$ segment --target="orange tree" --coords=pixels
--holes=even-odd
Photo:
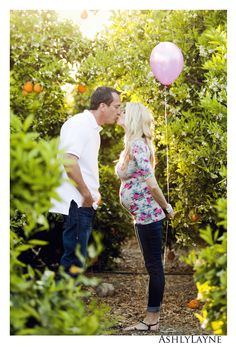
[[[184,55],[185,63],[182,74],[167,91],[169,133],[168,140],[170,155],[170,198],[177,212],[176,217],[172,224],[178,242],[185,244],[198,238],[198,227],[210,223],[214,229],[217,224],[217,215],[214,210],[213,206],[217,198],[225,196],[226,188],[225,177],[226,155],[226,95],[225,91],[226,77],[226,11],[121,11],[114,12],[110,29],[97,37],[94,41],[89,43],[82,38],[78,28],[67,22],[59,23],[53,11],[13,11],[11,15],[11,106],[16,114],[23,118],[31,112],[37,114],[33,126],[43,136],[58,136],[60,124],[69,116],[71,111],[65,101],[61,86],[68,82],[74,84],[75,112],[87,107],[91,91],[99,85],[111,85],[121,90],[123,100],[141,100],[153,111],[156,122],[156,146],[158,159],[157,176],[164,191],[166,186],[165,157],[165,148],[167,140],[164,135],[164,92],[162,87],[154,78],[150,72],[149,58],[152,48],[161,41],[172,41],[180,47]],[[113,174],[114,162],[122,148],[122,129],[106,126],[102,134],[102,148],[100,157],[101,187],[103,199],[103,205],[98,215],[97,229],[103,231],[107,254],[116,243],[117,247],[112,255],[117,256],[120,243],[131,230],[127,213],[119,207],[118,195],[119,182]],[[79,67],[75,80],[70,75],[70,68],[74,62]],[[35,92],[36,85],[39,92]]]
[[[90,85],[94,86],[98,83],[107,83],[122,90],[123,101],[141,101],[150,108],[154,115],[156,123],[155,140],[158,160],[157,177],[164,191],[166,186],[166,146],[168,142],[170,158],[170,200],[176,212],[176,216],[171,225],[174,237],[178,244],[193,246],[198,249],[197,244],[203,246],[200,251],[191,253],[188,262],[194,266],[195,273],[194,277],[199,292],[198,297],[205,303],[198,317],[204,328],[216,334],[226,334],[226,172],[226,119],[227,115],[226,82],[226,11],[114,11],[111,28],[98,37],[95,54],[89,57],[78,72],[78,78],[87,79],[90,75]],[[178,45],[184,56],[184,68],[180,76],[166,91],[167,96],[168,139],[165,135],[164,112],[164,89],[154,78],[150,70],[149,60],[152,48],[162,41],[171,41]],[[117,139],[123,135],[117,130],[108,129],[105,137],[110,152],[105,147],[100,160],[110,166],[123,145]]]
[[[226,252],[227,246],[227,203],[225,198],[217,200],[215,207],[218,215],[218,230],[213,231],[209,224],[206,229],[200,229],[200,236],[206,243],[206,247],[198,250],[192,250],[188,256],[187,261],[194,269],[194,278],[198,291],[198,298],[203,304],[200,311],[196,315],[200,322],[203,328],[217,335],[223,335],[227,334],[227,256]]]
[[[13,112],[23,121],[30,114],[34,115],[32,123],[29,130],[37,131],[39,138],[50,139],[58,136],[62,123],[73,113],[79,112],[88,106],[92,89],[87,88],[87,81],[83,79],[75,79],[72,72],[75,67],[82,66],[86,59],[95,49],[94,43],[82,37],[79,27],[68,21],[58,21],[57,14],[53,11],[11,11],[11,36],[10,40],[11,48],[10,56],[11,78],[11,88],[10,101]],[[104,235],[105,248],[99,266],[108,264],[110,259],[120,255],[120,247],[130,229],[129,218],[118,202],[118,181],[114,181],[113,171],[106,167],[101,167],[100,173],[101,185],[106,187],[110,195],[107,199],[103,199],[103,208],[95,226],[100,233]],[[69,104],[64,87],[72,87],[75,103]],[[48,255],[53,252],[43,249],[40,255],[49,266],[53,261]],[[59,225],[55,216],[49,214],[48,218],[51,226]],[[38,238],[53,238],[43,232]],[[28,172],[29,180],[33,179],[33,172]],[[23,224],[18,215],[18,225]],[[27,194],[23,190],[18,194]],[[105,243],[105,239],[109,240],[109,244]],[[44,250],[48,254],[44,258]],[[57,235],[60,239],[59,229]],[[56,244],[50,246],[55,248]]]
[[[170,199],[176,210],[176,217],[172,224],[177,240],[183,245],[199,238],[198,227],[211,223],[214,230],[217,223],[217,214],[214,210],[213,206],[218,198],[226,195],[225,169],[226,165],[226,11],[118,11],[113,14],[111,27],[97,38],[96,49],[89,57],[80,68],[77,75],[80,80],[88,80],[91,88],[99,84],[104,83],[114,86],[122,91],[123,100],[141,101],[148,106],[155,116],[156,124],[156,147],[158,160],[157,173],[158,178],[164,191],[166,186],[166,143],[168,142],[170,154]],[[151,72],[149,62],[151,50],[161,41],[171,41],[178,45],[184,56],[184,69],[180,76],[167,90],[168,138],[165,138],[164,109],[164,88],[156,81]],[[121,130],[108,128],[103,138],[107,145],[103,150],[101,157],[101,162],[111,166],[122,147],[122,143],[117,140],[123,135]]]
[[[33,128],[39,132],[42,137],[48,136],[50,137],[57,136],[63,122],[68,118],[69,110],[65,97],[65,92],[62,87],[67,83],[76,83],[69,71],[76,64],[81,64],[88,54],[89,50],[89,40],[82,37],[79,27],[68,21],[59,21],[57,15],[54,11],[11,11],[10,59],[11,77],[11,107],[14,113],[24,120],[31,112],[35,115]]]

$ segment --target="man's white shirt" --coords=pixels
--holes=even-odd
[[[99,191],[98,155],[100,146],[100,132],[102,129],[97,123],[95,118],[91,112],[87,110],[70,118],[64,123],[61,129],[60,136],[59,150],[63,150],[66,153],[76,155],[83,179],[88,188],[91,193],[94,200],[98,201],[100,196]],[[63,165],[62,169],[63,183],[56,190],[62,201],[52,200],[53,207],[50,210],[50,212],[58,213],[68,215],[71,200],[73,200],[77,203],[78,207],[81,207],[83,199],[80,193],[73,183],[69,179]]]

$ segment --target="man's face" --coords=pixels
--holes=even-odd
[[[121,106],[120,97],[118,94],[114,93],[112,93],[113,99],[112,104],[111,102],[110,106],[106,105],[104,112],[104,123],[107,124],[114,124],[118,119],[118,118],[121,114]]]

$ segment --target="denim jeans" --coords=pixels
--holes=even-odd
[[[135,227],[136,235],[144,258],[145,266],[149,275],[148,301],[147,310],[149,312],[159,312],[163,298],[165,282],[164,272],[163,267],[161,250],[162,252],[162,230],[163,220],[155,222],[148,224],[136,224]]]
[[[61,265],[64,267],[65,271],[68,271],[71,265],[75,265],[79,267],[84,267],[84,262],[76,256],[75,251],[78,244],[80,247],[80,252],[82,256],[86,258],[88,241],[92,231],[93,223],[95,215],[95,210],[91,207],[78,207],[75,201],[72,199],[69,210],[69,215],[64,217],[63,245],[64,251],[63,255],[61,259]]]

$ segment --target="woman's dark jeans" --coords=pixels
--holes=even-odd
[[[162,261],[162,232],[163,220],[144,225],[142,224],[135,224],[135,230],[144,259],[146,268],[149,275],[149,288],[148,301],[147,312],[159,312],[163,298],[165,282],[163,266]]]
[[[64,251],[63,255],[61,259],[61,265],[64,267],[65,271],[68,271],[71,265],[75,265],[79,267],[83,267],[85,262],[81,259],[79,259],[75,252],[78,245],[80,246],[80,252],[83,257],[86,258],[88,241],[92,231],[93,223],[95,215],[95,210],[91,207],[78,207],[75,201],[73,199],[70,205],[69,214],[68,216],[64,216],[65,220],[64,224],[63,241],[63,245]]]

